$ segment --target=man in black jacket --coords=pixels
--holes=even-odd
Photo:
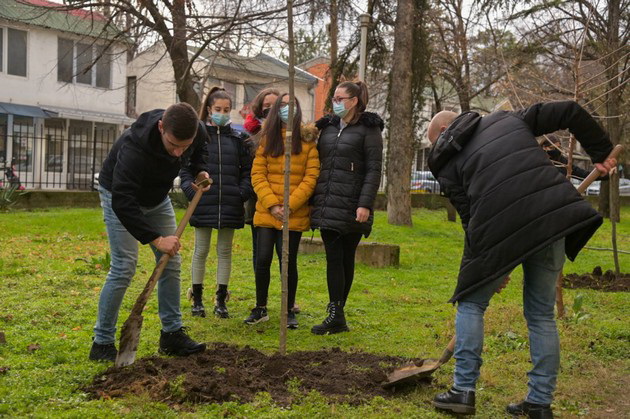
[[[175,214],[168,194],[181,167],[190,167],[200,180],[209,176],[204,170],[207,151],[205,147],[206,138],[205,131],[200,125],[195,110],[185,102],[170,106],[166,111],[155,110],[142,114],[132,126],[124,132],[114,145],[104,162],[99,177],[99,191],[111,252],[111,266],[100,296],[97,321],[94,330],[94,339],[89,358],[93,360],[115,361],[118,352],[114,344],[117,320],[121,302],[135,272],[138,256],[138,241],[144,244],[150,243],[157,262],[164,252],[172,256],[158,282],[158,309],[162,327],[160,342],[160,352],[181,356],[203,351],[206,345],[195,342],[186,333],[182,323],[180,308],[180,240],[174,235],[176,228]]]
[[[483,316],[492,295],[501,287],[505,276],[519,264],[523,264],[523,295],[524,313],[529,331],[530,351],[533,367],[529,374],[529,392],[522,403],[508,405],[508,413],[542,418],[553,417],[551,405],[559,364],[559,341],[554,316],[555,284],[566,254],[572,261],[601,224],[602,218],[551,163],[534,138],[561,129],[569,129],[583,146],[603,176],[616,165],[615,159],[606,159],[613,147],[607,135],[589,114],[574,101],[537,104],[517,112],[495,112],[483,118],[471,111],[459,115],[446,111],[438,113],[429,124],[428,137],[433,144],[428,165],[460,215],[465,232],[465,242],[457,286],[450,302],[457,303],[454,385],[452,389],[435,397],[434,405],[439,408],[465,414],[475,414],[475,386],[478,378],[483,344]]]

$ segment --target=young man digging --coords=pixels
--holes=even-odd
[[[456,288],[450,302],[457,303],[454,385],[449,391],[436,396],[433,403],[438,408],[465,414],[475,414],[475,388],[482,360],[484,313],[491,297],[504,281],[504,277],[520,263],[523,267],[523,309],[529,332],[530,353],[533,367],[529,373],[528,392],[524,401],[507,406],[507,413],[535,418],[553,418],[551,406],[559,365],[559,340],[554,317],[555,285],[566,254],[572,261],[602,223],[602,218],[551,163],[534,138],[562,129],[569,129],[592,158],[598,170],[604,175],[616,165],[615,159],[606,159],[613,147],[606,134],[589,114],[575,102],[567,101],[538,104],[517,112],[496,112],[482,118],[478,114],[468,112],[459,116],[453,112],[443,111],[435,115],[428,128],[428,137],[433,146],[429,159],[429,166],[447,196],[460,214],[465,232],[465,245]]]
[[[114,342],[118,315],[122,300],[136,269],[138,257],[138,243],[150,244],[157,261],[164,252],[172,256],[158,282],[158,309],[162,327],[159,346],[161,353],[182,356],[205,350],[205,344],[195,342],[187,334],[183,326],[180,308],[180,240],[174,235],[176,228],[175,214],[168,193],[172,187],[173,181],[183,166],[189,166],[192,172],[202,178],[209,178],[204,170],[206,157],[205,130],[199,127],[198,117],[194,109],[185,102],[170,106],[166,111],[155,110],[142,114],[133,125],[121,135],[105,160],[99,175],[99,192],[110,246],[111,264],[105,283],[101,291],[92,347],[89,356],[91,360],[116,361],[117,351]]]

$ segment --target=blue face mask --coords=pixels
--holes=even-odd
[[[282,122],[286,123],[288,122],[289,112],[289,106],[287,105],[283,106],[279,109],[279,116],[282,121]]]
[[[230,120],[230,116],[229,114],[219,113],[212,113],[211,118],[214,124],[218,126],[223,126],[227,124]]]
[[[339,103],[333,102],[333,110],[334,114],[342,118],[347,115],[348,111],[349,110],[345,108],[345,106],[343,102]]]

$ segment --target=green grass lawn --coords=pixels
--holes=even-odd
[[[75,417],[108,417],[120,415],[163,417],[195,416],[290,417],[442,417],[429,404],[435,392],[446,390],[452,381],[453,361],[434,374],[435,381],[391,400],[377,399],[359,407],[328,403],[323,397],[312,393],[290,408],[277,407],[263,393],[255,403],[169,407],[165,404],[138,397],[108,400],[91,400],[79,390],[110,365],[87,361],[98,298],[106,272],[100,268],[108,248],[100,209],[53,209],[39,212],[13,212],[0,215],[0,331],[5,331],[7,343],[0,346],[0,416]],[[327,296],[324,255],[301,255],[299,259],[300,283],[296,299],[302,310],[299,329],[288,333],[288,351],[313,350],[332,347],[408,357],[438,357],[453,333],[455,307],[446,303],[454,289],[463,243],[461,224],[448,222],[444,211],[414,210],[414,227],[388,226],[385,213],[378,212],[371,240],[401,245],[401,267],[376,269],[359,264],[346,312],[351,332],[325,337],[310,334],[310,327],[324,319]],[[553,411],[559,416],[629,417],[630,407],[625,391],[630,385],[630,299],[628,293],[607,293],[590,290],[564,290],[567,318],[559,322],[562,348],[562,367]],[[477,395],[479,417],[503,416],[504,406],[525,396],[529,362],[527,334],[521,311],[522,272],[518,267],[507,289],[493,299],[487,313],[484,359]],[[271,321],[252,327],[242,323],[255,302],[255,289],[251,263],[251,240],[249,228],[235,234],[230,310],[232,319],[191,318],[189,302],[182,300],[184,319],[195,339],[251,346],[269,354],[278,348],[279,280],[274,266],[269,308]],[[160,329],[155,294],[147,306],[138,357],[156,354]],[[135,279],[124,300],[119,321],[121,325],[153,268],[152,253],[144,246]],[[585,249],[574,263],[566,262],[565,273],[588,273],[598,264],[605,270],[613,267],[612,253]],[[192,227],[184,231],[182,297],[190,283],[190,262],[193,243]],[[624,208],[617,230],[621,249],[630,251],[630,208]],[[610,223],[606,223],[588,245],[595,247],[610,247]],[[590,315],[578,320],[571,306],[577,295],[583,295],[582,311]],[[206,285],[213,290],[215,268],[212,247]],[[630,255],[620,255],[621,271],[630,272]],[[211,294],[204,299],[211,310]],[[35,343],[40,349],[28,350]]]

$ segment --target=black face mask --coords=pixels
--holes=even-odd
[[[554,148],[550,150],[548,150],[546,151],[550,159],[555,161],[559,161],[561,156],[561,152],[558,149]]]
[[[270,108],[265,108],[267,109],[262,110],[262,118],[265,119],[267,118],[269,114]]]

